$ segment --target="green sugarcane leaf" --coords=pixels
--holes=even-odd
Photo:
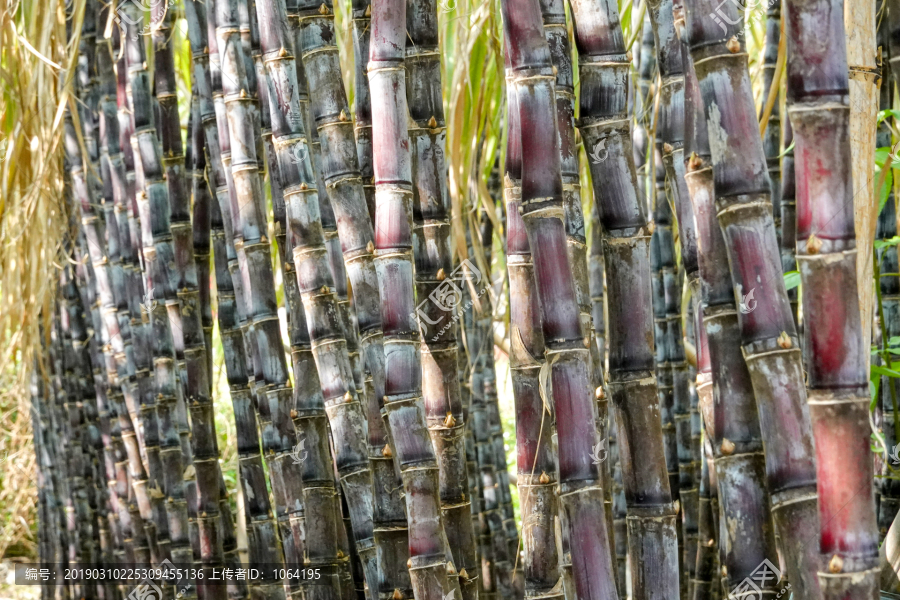
[[[799,271],[793,270],[795,271],[788,271],[784,273],[784,281],[786,290],[790,290],[799,286],[801,282],[800,277]]]
[[[880,250],[887,247],[895,246],[900,244],[900,236],[895,236],[885,240],[875,240],[874,245],[875,249]],[[900,338],[890,338],[893,339],[897,339],[900,344]]]
[[[871,365],[871,371],[873,374],[895,378],[900,378],[900,372],[896,371],[896,370],[876,365]],[[892,363],[892,367],[896,365],[900,366],[900,363]]]
[[[900,119],[900,110],[894,109],[887,109],[881,110],[878,114],[877,123],[880,123],[890,116]]]
[[[789,153],[793,151],[795,144],[793,140],[790,145],[784,149],[784,151],[780,154],[778,158],[781,158],[785,156]]]

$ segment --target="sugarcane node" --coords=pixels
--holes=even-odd
[[[392,600],[403,600],[404,597],[402,593],[399,589],[395,588],[395,589],[392,595]],[[408,562],[408,567],[410,566]]]
[[[815,255],[819,253],[821,249],[823,244],[822,240],[813,233],[808,239],[806,245],[807,254],[811,255]]]
[[[844,560],[838,555],[836,553],[830,560],[828,564],[828,569],[830,573],[835,574],[842,572]]]
[[[598,386],[595,391],[595,395],[596,399],[600,400],[604,398],[605,396],[605,392],[602,386]]]
[[[453,428],[456,424],[456,420],[451,412],[447,412],[446,418],[443,423],[445,428]]]
[[[777,339],[777,343],[780,348],[785,349],[790,349],[792,346],[792,341],[789,335],[783,330]]]
[[[728,438],[723,438],[721,445],[721,450],[724,455],[728,456],[732,454],[735,449],[735,445],[732,441],[727,439]]]
[[[542,473],[539,478],[540,483],[542,484],[546,484],[550,483],[550,478],[547,474],[546,472],[542,472]]]
[[[439,281],[443,281],[446,279],[446,275],[444,269],[440,268],[437,273],[436,278]]]
[[[383,457],[390,458],[393,456],[392,451],[389,445],[387,444],[383,447],[382,452],[381,451]]]
[[[736,36],[732,36],[726,44],[726,48],[732,53],[738,53],[740,50],[740,43]]]
[[[325,15],[329,14],[329,10],[326,4],[324,3],[320,5],[319,9],[319,13],[323,15]]]

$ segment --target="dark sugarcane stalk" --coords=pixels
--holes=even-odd
[[[371,39],[368,69],[372,103],[372,136],[376,190],[375,245],[384,338],[385,380],[383,410],[392,438],[392,449],[400,468],[409,516],[409,565],[413,591],[417,600],[441,599],[458,588],[458,570],[451,560],[440,504],[439,468],[428,430],[425,402],[422,397],[421,360],[415,310],[415,283],[413,277],[413,187],[406,89],[405,57],[407,16],[405,3],[397,0],[381,0],[373,6]]]
[[[760,427],[766,451],[766,474],[774,519],[793,592],[799,598],[819,598],[817,541],[818,535],[813,444],[798,339],[782,275],[770,199],[770,185],[751,88],[746,54],[739,39],[743,22],[733,7],[725,7],[727,19],[739,25],[722,31],[718,23],[705,17],[714,7],[706,0],[687,1],[687,36],[701,92],[708,129],[716,212],[723,234],[735,300],[746,301],[752,290],[757,306],[751,313],[737,313],[742,349],[757,402]],[[697,171],[710,164],[701,158]]]
[[[878,593],[878,536],[873,487],[872,458],[869,442],[867,345],[860,321],[860,299],[856,291],[856,235],[854,224],[852,172],[845,167],[851,161],[849,87],[842,4],[820,0],[798,1],[786,1],[788,44],[788,110],[794,129],[797,188],[797,258],[804,287],[803,307],[809,393],[809,410],[815,440],[821,531],[819,580],[824,598],[870,598]],[[831,11],[831,17],[813,29],[805,19]],[[807,69],[806,64],[818,64],[818,70]]]
[[[192,54],[192,84],[197,102],[194,124],[203,130],[202,141],[198,132],[194,134],[195,147],[204,149],[203,153],[194,152],[194,206],[208,204],[217,293],[217,318],[225,356],[226,376],[234,409],[238,447],[239,474],[247,520],[248,553],[250,562],[255,564],[270,563],[276,566],[283,558],[278,550],[278,536],[266,484],[266,472],[260,451],[257,410],[248,375],[252,368],[241,327],[245,311],[240,278],[232,276],[238,273],[237,258],[233,238],[230,208],[230,195],[233,185],[227,163],[230,159],[229,135],[223,109],[220,119],[217,114],[217,102],[224,110],[224,101],[221,95],[213,96],[216,89],[221,90],[221,84],[212,77],[221,77],[218,67],[212,68],[212,56],[219,57],[214,37],[208,38],[208,26],[214,26],[214,19],[208,24],[205,4],[192,0],[184,5]],[[250,583],[251,593],[262,598],[279,598],[285,595],[280,583],[256,580]],[[282,534],[286,545],[291,545],[292,536]],[[206,174],[202,173],[205,158],[209,158]],[[217,199],[208,198],[213,190]]]
[[[616,7],[608,4],[580,2],[573,5],[581,84],[580,129],[586,148],[604,148],[606,160],[591,161],[591,173],[604,233],[604,247],[608,301],[609,388],[613,399],[628,514],[627,523],[634,598],[671,598],[677,596],[678,568],[676,517],[667,475],[657,384],[653,369],[653,319],[650,282],[649,229],[634,164],[626,102],[628,62]]]
[[[220,472],[218,446],[210,384],[211,379],[202,319],[198,274],[195,262],[191,216],[191,199],[181,135],[174,61],[174,49],[170,41],[174,19],[166,3],[155,3],[154,7],[152,35],[155,67],[155,93],[159,103],[162,162],[169,193],[169,224],[174,252],[174,273],[170,273],[170,284],[176,293],[178,305],[168,303],[170,318],[179,326],[173,330],[177,354],[183,355],[187,407],[190,413],[192,462],[196,478],[196,523],[199,533],[200,563],[211,568],[224,567],[223,526],[219,509],[220,491]],[[213,584],[205,587],[203,593],[207,598],[224,598],[226,587]]]
[[[531,251],[519,208],[521,189],[521,141],[515,90],[511,84],[507,92],[509,111],[509,131],[504,182],[504,193],[507,211],[507,265],[510,289],[510,367],[516,410],[517,481],[523,525],[522,530],[523,552],[522,565],[525,581],[525,598],[564,599],[555,521],[558,517],[558,502],[556,494],[557,472],[552,440],[553,430],[552,407],[544,403],[541,394],[540,373],[543,361],[544,347]]]
[[[125,26],[123,37],[125,65],[127,69],[127,95],[132,127],[131,135],[137,186],[137,200],[140,222],[139,238],[142,244],[143,262],[147,285],[144,304],[149,315],[151,332],[150,337],[154,368],[152,392],[156,397],[162,482],[160,487],[166,498],[166,512],[168,516],[169,550],[166,556],[176,564],[189,564],[193,563],[188,520],[188,504],[184,479],[189,457],[185,455],[179,426],[183,424],[183,415],[179,415],[179,395],[181,391],[172,326],[183,327],[179,323],[174,269],[175,251],[171,229],[170,191],[159,140],[151,93],[151,84],[143,38],[140,33],[143,17],[133,3],[124,3],[120,8]],[[164,122],[159,124],[162,129],[172,125]]]
[[[779,240],[783,238],[782,225],[781,193],[782,187],[780,158],[782,149],[781,144],[782,129],[780,103],[778,98],[770,99],[770,94],[778,95],[781,89],[779,82],[773,83],[777,74],[777,63],[779,46],[781,35],[781,0],[776,0],[766,4],[766,28],[763,53],[762,76],[762,85],[763,93],[760,110],[760,121],[768,107],[769,101],[773,101],[763,133],[763,145],[771,187],[771,198],[776,234]]]
[[[368,0],[354,0],[351,5],[354,64],[355,68],[354,79],[354,125],[360,174],[363,179],[363,187],[369,214],[373,224],[375,219],[375,189],[372,138],[372,120],[371,101],[367,68],[369,53],[371,21],[371,6]]]
[[[682,541],[684,552],[684,572],[681,580],[684,592],[691,577],[695,562],[697,526],[696,515],[686,513],[684,504],[690,504],[696,492],[691,464],[690,429],[690,376],[682,341],[680,274],[675,272],[674,238],[670,234],[673,212],[677,222],[683,272],[692,291],[698,289],[697,239],[689,194],[685,181],[684,144],[684,50],[680,35],[683,25],[683,8],[680,1],[648,0],[648,10],[654,30],[656,54],[661,83],[656,141],[664,168],[667,192],[662,196],[657,191],[654,216],[662,216],[653,235],[657,236],[663,272],[663,288],[665,309],[664,346],[671,380],[673,437],[676,465],[670,464],[670,482],[673,471],[677,471],[677,486],[683,514]],[[661,385],[661,394],[666,395],[667,390]]]
[[[685,127],[688,171],[686,178],[698,234],[699,268],[701,286],[698,328],[698,365],[697,388],[708,439],[711,441],[721,514],[728,516],[741,514],[744,529],[725,527],[718,542],[723,568],[722,587],[729,592],[753,573],[765,559],[774,563],[777,553],[771,522],[771,508],[765,481],[765,459],[757,405],[750,372],[740,351],[738,313],[749,314],[757,307],[756,301],[749,294],[736,306],[725,241],[715,217],[713,168],[709,166],[709,141],[700,88],[691,57],[686,55]],[[771,581],[760,587],[771,597],[778,593],[777,581]],[[752,539],[748,540],[744,531],[754,531]]]
[[[790,118],[782,119],[782,144],[784,148],[780,171],[781,177],[781,185],[779,194],[781,229],[779,240],[780,255],[783,272],[797,271],[796,250],[796,235],[797,229],[796,206],[796,187],[794,163],[793,134]],[[798,332],[803,333],[803,324],[800,320],[798,287],[787,291],[793,317]]]
[[[481,218],[481,245],[488,271],[485,275],[485,285],[479,298],[480,308],[478,327],[481,333],[480,352],[484,362],[483,371],[483,383],[485,407],[487,414],[493,452],[493,459],[497,480],[499,502],[503,528],[510,558],[514,563],[520,543],[513,510],[504,437],[500,414],[494,349],[495,345],[493,332],[494,308],[492,301],[493,279],[491,272],[493,264],[493,252],[494,222],[485,211]],[[513,586],[520,598],[523,593],[523,577],[512,573]]]
[[[517,540],[513,542],[505,523],[506,519],[503,491],[505,486],[508,491],[508,477],[505,483],[502,477],[495,432],[495,421],[499,430],[499,418],[496,405],[496,377],[493,363],[492,308],[489,298],[479,294],[490,285],[490,273],[481,275],[483,289],[473,296],[471,288],[469,300],[472,304],[471,327],[467,337],[472,362],[471,395],[471,410],[473,437],[481,483],[481,497],[482,535],[486,537],[489,548],[486,559],[482,558],[482,568],[488,567],[492,584],[488,591],[497,593],[502,598],[513,598],[516,594],[513,569],[518,545]],[[483,244],[491,242],[492,231],[480,232],[476,221],[470,218],[467,234],[467,254],[474,257],[475,249],[472,241],[477,234],[480,238],[486,266],[491,264],[490,250]],[[502,432],[500,432],[500,446],[502,449]],[[501,457],[505,461],[505,452],[500,452]]]
[[[617,589],[623,592],[626,588],[627,554],[627,544],[626,509],[616,425],[614,421],[614,413],[608,409],[608,402],[598,402],[598,411],[602,411],[601,405],[606,407],[607,426],[606,431],[608,458],[603,467],[609,470],[609,492],[612,498],[612,527],[617,573]],[[589,287],[591,295],[594,338],[601,365],[605,363],[605,358],[607,353],[606,332],[605,277],[604,269],[602,225],[600,221],[599,202],[595,199],[592,210],[590,257],[588,262],[589,276]]]
[[[446,130],[441,83],[441,66],[438,27],[438,2],[434,0],[408,0],[406,15],[406,83],[410,120],[408,131],[412,161],[413,227],[412,235],[417,313],[421,334],[422,393],[428,426],[437,457],[440,474],[440,498],[445,531],[464,600],[478,598],[476,541],[471,516],[465,442],[466,415],[458,388],[458,327],[452,313],[463,297],[458,286],[469,285],[472,277],[468,264],[462,264],[454,272],[451,245],[451,203],[447,187]],[[502,506],[507,506],[509,490],[504,455],[497,493]],[[488,328],[485,351],[492,357],[492,334]],[[490,273],[481,273],[481,284],[490,285]],[[513,543],[507,526],[507,542]],[[461,275],[465,281],[453,281]]]
[[[593,455],[602,445],[599,435],[596,399],[591,392],[593,381],[590,339],[583,336],[579,307],[566,251],[563,194],[555,113],[555,87],[549,48],[543,35],[538,6],[514,0],[503,3],[504,27],[509,44],[510,65],[516,88],[521,127],[522,153],[522,214],[533,256],[536,287],[540,302],[549,382],[555,406],[559,449],[560,502],[568,531],[576,591],[580,598],[616,598],[614,572],[608,536],[601,475]]]
[[[102,218],[95,210],[95,204],[100,204],[103,212],[108,217],[110,206],[104,202],[98,203],[96,198],[101,191],[94,175],[99,170],[86,171],[84,167],[94,167],[95,162],[85,161],[77,136],[75,122],[70,117],[66,123],[66,146],[72,179],[74,210],[76,215],[80,214],[83,230],[88,236],[84,254],[86,260],[91,260],[97,267],[92,271],[97,289],[101,294],[97,301],[102,305],[104,317],[95,326],[95,331],[109,342],[101,359],[97,350],[91,345],[97,355],[96,374],[89,376],[97,394],[105,393],[98,386],[108,387],[108,399],[129,423],[122,430],[130,434],[127,441],[128,457],[133,477],[137,483],[134,490],[138,499],[142,517],[148,520],[152,519],[153,505],[159,508],[147,486],[146,477],[138,443],[125,404],[124,392],[130,391],[125,380],[120,390],[117,371],[125,378],[127,370],[125,337],[119,331],[120,322],[113,296],[114,283],[110,279],[109,257],[106,252],[106,232]],[[79,123],[88,127],[87,133],[83,133],[86,147],[91,151],[98,150],[93,130],[93,119],[88,110],[88,105],[84,104],[78,114]],[[81,39],[84,49],[95,40],[92,34]],[[148,546],[146,540],[138,546],[139,550],[150,550],[157,551],[155,545]],[[72,323],[82,320],[80,316],[70,314],[69,319]],[[82,69],[79,76],[80,81],[85,82],[88,73]],[[112,238],[115,245],[115,230],[111,228]],[[73,331],[79,331],[83,326],[74,326]],[[70,312],[77,310],[73,305]],[[94,56],[92,51],[86,56]]]
[[[289,230],[296,268],[297,282],[306,316],[312,351],[320,376],[324,404],[335,441],[334,456],[344,493],[348,501],[355,543],[364,567],[365,577],[371,594],[375,594],[378,586],[373,525],[373,482],[366,439],[365,418],[351,360],[334,288],[317,192],[318,188],[306,139],[303,120],[291,116],[301,114],[298,74],[295,58],[290,51],[294,46],[285,5],[279,0],[257,3],[261,34],[261,47],[267,69],[273,134],[278,152]],[[339,223],[344,215],[338,207],[338,198],[346,188],[332,181],[331,195]],[[311,31],[303,31],[307,25],[302,15],[299,36],[314,35],[319,22],[314,18],[308,23]],[[311,78],[314,68],[308,68],[305,73],[310,79],[310,90],[318,93],[319,82]],[[326,149],[330,148],[332,128],[323,128],[322,137]],[[324,166],[334,157],[326,151],[323,157],[323,176],[327,178],[330,173]],[[312,111],[327,109],[318,102],[311,102]],[[354,290],[362,294],[366,289],[361,285]],[[316,52],[315,56],[327,56],[328,52]],[[351,155],[355,158],[355,147],[351,142]],[[359,253],[360,247],[354,244],[353,249]],[[362,216],[367,214],[363,203]],[[363,243],[363,252],[369,251]],[[375,285],[373,276],[369,283]]]
[[[875,252],[875,266],[877,282],[875,312],[881,332],[881,364],[890,363],[889,354],[885,352],[891,338],[900,335],[900,265],[896,246],[886,246]],[[879,482],[878,519],[880,534],[883,540],[900,509],[900,481],[893,479],[897,466],[891,459],[883,461],[881,474],[886,477]],[[882,376],[879,388],[883,435],[885,448],[891,449],[900,442],[898,431],[900,427],[895,408],[900,398],[900,387],[891,377]],[[882,83],[880,91],[880,111],[889,110],[893,107],[894,83],[891,56],[892,47],[888,38],[891,22],[886,14],[880,20],[878,26],[878,36],[882,54]],[[876,240],[887,240],[897,235],[897,221],[896,200],[892,185],[887,191],[887,197],[877,223]],[[890,123],[886,120],[879,124],[876,137],[876,148],[893,147]],[[890,7],[884,6],[882,10],[887,11]],[[882,192],[878,189],[877,194],[879,198]]]
[[[591,340],[593,384],[599,417],[597,424],[601,440],[608,440],[608,400],[602,387],[604,355],[599,352],[594,341],[590,279],[588,266],[585,222],[582,206],[578,152],[575,130],[575,117],[574,71],[572,63],[572,52],[566,22],[564,2],[551,0],[540,3],[544,31],[556,77],[555,83],[557,128],[559,144],[568,257],[574,280],[575,290],[584,337]],[[611,552],[615,554],[612,489],[609,461],[601,461],[599,466],[605,498],[604,505],[607,517],[607,529]]]
[[[720,579],[718,575],[719,571],[717,533],[712,512],[718,508],[713,505],[710,476],[713,458],[711,443],[706,443],[704,448],[699,487],[699,534],[698,553],[696,559],[695,578],[693,582],[693,591],[692,600],[711,600],[718,597],[719,583]]]

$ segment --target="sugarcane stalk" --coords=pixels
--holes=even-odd
[[[277,0],[257,3],[261,34],[261,47],[267,69],[271,95],[279,103],[270,102],[273,133],[279,158],[289,230],[292,240],[297,281],[306,315],[313,355],[319,372],[325,406],[335,440],[335,458],[343,489],[352,510],[350,514],[357,550],[362,559],[371,595],[378,589],[373,522],[373,483],[365,437],[365,419],[355,380],[350,355],[341,322],[341,313],[336,301],[317,194],[317,185],[306,140],[303,119],[291,118],[302,110],[297,95],[299,74],[291,51],[294,47],[284,2]],[[313,18],[308,24],[310,32],[302,30],[306,25],[302,16],[300,38],[309,35],[314,37],[320,23]],[[323,176],[330,174],[324,167],[333,157],[327,152],[323,158]],[[337,197],[343,189],[336,185],[331,196],[337,209]],[[314,111],[325,108],[313,101],[310,108]],[[316,56],[328,57],[326,52],[316,52]],[[330,141],[323,132],[326,148]],[[311,78],[310,91],[316,87]],[[312,69],[307,68],[306,75],[311,76]],[[355,157],[355,147],[350,154]]]
[[[558,501],[556,496],[557,472],[552,440],[553,430],[552,406],[545,404],[541,396],[540,373],[542,367],[544,346],[534,276],[534,267],[525,227],[519,212],[521,188],[521,138],[514,86],[509,84],[507,93],[509,112],[509,131],[504,182],[504,193],[507,210],[507,265],[510,289],[510,366],[516,410],[517,481],[522,516],[523,564],[526,598],[564,598],[555,522],[558,517]]]
[[[786,4],[788,39],[788,110],[794,129],[797,187],[797,258],[804,287],[803,312],[807,325],[803,330],[808,356],[809,409],[815,441],[821,527],[819,580],[824,598],[865,598],[877,595],[878,542],[868,418],[868,342],[860,320],[862,300],[855,290],[857,263],[855,216],[850,198],[854,198],[853,173],[845,167],[851,160],[849,85],[841,3],[787,0]],[[812,28],[804,20],[824,10],[834,11],[822,28]],[[820,66],[813,72],[805,66],[811,62]],[[859,238],[868,250],[868,236]],[[822,47],[823,37],[835,42]]]
[[[657,383],[653,371],[653,319],[650,282],[649,229],[634,165],[626,104],[627,74],[629,67],[616,8],[608,4],[580,2],[573,5],[581,84],[580,129],[586,148],[591,148],[597,158],[591,161],[592,182],[604,232],[604,248],[608,301],[609,387],[614,405],[628,514],[627,523],[634,598],[676,597],[678,581],[678,563],[675,512],[667,476]]]
[[[407,100],[405,62],[407,8],[403,0],[380,0],[372,6],[372,25],[368,70],[372,104],[372,141],[376,191],[375,244],[381,315],[384,334],[385,380],[383,411],[392,439],[390,450],[397,457],[406,498],[409,521],[409,567],[413,592],[417,600],[439,599],[458,588],[458,570],[451,561],[440,503],[439,467],[428,430],[426,409],[422,394],[419,333],[416,321],[413,266],[413,187]]]
[[[559,450],[560,501],[568,530],[576,591],[581,598],[615,598],[616,594],[600,471],[597,467],[600,458],[592,458],[603,445],[599,437],[596,401],[590,392],[593,382],[590,338],[583,335],[579,307],[566,251],[563,194],[555,112],[555,87],[549,48],[543,35],[538,6],[513,0],[503,3],[504,28],[509,44],[510,65],[515,83],[521,127],[522,159],[522,214],[534,260],[536,289],[540,302],[547,361],[545,381],[552,392],[556,413]]]
[[[201,311],[199,284],[193,248],[193,228],[191,222],[191,201],[180,129],[173,49],[170,39],[173,34],[173,19],[167,3],[154,3],[152,35],[155,67],[155,90],[160,112],[160,149],[163,155],[163,167],[169,192],[170,220],[169,224],[174,252],[174,273],[170,274],[170,282],[176,293],[181,310],[169,310],[170,318],[174,316],[178,325],[173,332],[176,343],[176,353],[183,355],[186,390],[186,400],[190,414],[192,462],[196,478],[196,523],[199,531],[200,559],[203,564],[215,568],[224,566],[223,527],[219,510],[220,489],[219,484],[220,474],[218,445],[210,386],[210,378]],[[203,595],[210,598],[225,597],[225,586],[197,583],[204,588]]]
[[[743,22],[733,6],[720,8],[732,27],[705,17],[716,8],[705,0],[688,1],[687,35],[702,96],[709,141],[717,217],[722,230],[732,278],[735,303],[746,300],[752,291],[757,304],[753,312],[737,314],[741,343],[756,398],[762,439],[766,450],[766,471],[774,521],[787,567],[787,576],[797,597],[816,598],[820,594],[816,572],[818,568],[815,459],[802,371],[799,343],[782,275],[770,199],[770,184],[753,101],[746,54],[739,38]],[[786,429],[794,432],[790,437],[779,434]],[[698,170],[710,164],[701,160]]]
[[[686,146],[688,150],[686,179],[698,233],[700,278],[702,283],[701,332],[699,347],[704,349],[698,362],[698,395],[712,449],[721,510],[724,515],[741,514],[748,529],[757,532],[750,544],[742,532],[727,527],[718,542],[727,574],[722,581],[723,589],[730,590],[741,583],[765,560],[776,555],[774,532],[771,526],[771,510],[765,483],[765,461],[756,400],[748,369],[739,348],[738,309],[745,315],[756,309],[757,301],[749,294],[736,306],[724,237],[715,218],[713,168],[707,166],[710,154],[706,121],[704,117],[701,92],[692,60],[686,55]],[[776,581],[766,581],[763,589],[766,594],[777,594]]]
[[[408,0],[406,16],[407,32],[405,66],[407,70],[406,84],[411,122],[407,130],[411,145],[414,225],[412,233],[416,296],[419,300],[417,311],[421,332],[422,393],[428,425],[439,466],[441,509],[453,563],[460,574],[458,578],[463,598],[467,600],[478,597],[476,542],[472,521],[465,456],[465,411],[459,395],[457,369],[457,326],[451,311],[462,298],[454,278],[460,273],[470,276],[466,265],[460,265],[460,271],[454,271],[451,245],[450,200],[447,187],[446,144],[446,125],[442,101],[440,52],[438,29],[438,3],[434,0]],[[509,498],[507,479],[504,497],[502,477],[497,490],[501,504]],[[493,342],[487,344],[488,356],[492,356]]]

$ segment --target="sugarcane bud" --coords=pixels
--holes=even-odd
[[[590,346],[590,338],[588,337],[584,337],[583,340],[583,344],[585,348],[589,348]]]
[[[818,254],[821,249],[822,245],[822,241],[815,234],[811,234],[807,241],[806,247],[808,255],[813,255]]]
[[[279,56],[283,58],[288,56],[288,52],[285,47],[282,47],[279,51]]]
[[[605,396],[605,392],[602,386],[598,386],[595,391],[595,395],[596,399],[600,400],[604,398]]]
[[[839,555],[835,554],[831,559],[828,564],[828,568],[830,573],[836,574],[841,572],[843,567],[843,559]]]
[[[545,471],[540,476],[539,480],[541,484],[546,484],[550,483],[550,478]]]
[[[266,236],[261,234],[260,243],[268,243],[268,240]]]
[[[431,116],[427,124],[430,129],[433,129],[437,127],[437,122],[434,116]]]
[[[336,556],[339,559],[343,559],[345,556],[344,552],[338,548]]]
[[[392,451],[389,445],[387,443],[382,450],[382,455],[387,458],[393,457],[392,452]]]
[[[348,121],[348,117],[345,111],[345,110],[342,109],[339,116],[339,121],[344,122]]]
[[[731,441],[724,437],[721,446],[721,450],[723,454],[727,456],[732,454],[735,449],[735,444]]]
[[[628,62],[631,62],[633,59],[633,55],[631,51],[629,50],[626,54],[626,58]]]
[[[722,574],[723,577],[727,577],[727,567],[725,566],[723,566],[721,570]]]
[[[647,229],[648,229],[648,233],[652,235],[655,230],[655,222],[651,221],[649,221]]]
[[[296,409],[291,409],[290,414],[291,419],[296,419],[298,416],[298,411],[297,413]]]
[[[412,563],[411,559],[408,559],[407,564],[407,569],[411,569],[412,567]]]
[[[240,92],[240,97],[243,98],[247,98],[248,96],[246,89],[242,88]]]
[[[353,401],[353,397],[350,391],[347,391],[344,396],[344,401],[348,403]]]
[[[666,154],[670,154],[674,151],[674,147],[670,144],[668,143],[664,143],[663,146],[663,153]]]
[[[444,427],[449,428],[453,428],[456,424],[456,420],[451,412],[447,412],[446,418],[443,423]]]
[[[705,544],[709,547],[713,547],[715,544],[715,539],[711,538],[707,541],[707,544]]]
[[[327,6],[323,3],[319,8],[319,13],[323,15],[325,15],[329,14],[329,10]]]
[[[183,479],[191,479],[196,477],[196,473],[194,465],[190,464],[186,468],[183,473]]]
[[[779,336],[777,340],[778,346],[783,349],[790,349],[792,346],[792,342],[790,337],[784,330]]]
[[[303,191],[307,190],[308,189],[308,185],[304,182],[302,182],[300,186],[300,190]]]
[[[464,568],[460,571],[459,576],[461,579],[468,580],[469,576],[465,568]]]
[[[446,275],[444,269],[442,268],[441,267],[437,273],[436,278],[439,281],[443,281],[446,279]]]
[[[325,285],[323,285],[320,289],[320,293],[324,295],[328,294],[328,287]]]
[[[691,171],[696,170],[702,167],[702,159],[694,152],[692,152],[689,158],[688,166],[688,170]]]
[[[209,48],[208,46],[204,46],[203,50],[203,54],[209,54]]]
[[[675,500],[674,503],[674,508],[677,515],[680,511],[680,502],[679,500]]]
[[[400,590],[395,588],[395,589],[392,596],[392,600],[403,600],[404,596]]]
[[[453,563],[448,561],[448,563],[447,570],[449,574],[455,574],[456,570],[453,564]]]
[[[555,77],[558,73],[558,69],[555,65],[553,66],[552,67],[552,72]]]
[[[726,44],[726,48],[732,53],[736,53],[740,51],[740,44],[736,36],[732,36]]]

